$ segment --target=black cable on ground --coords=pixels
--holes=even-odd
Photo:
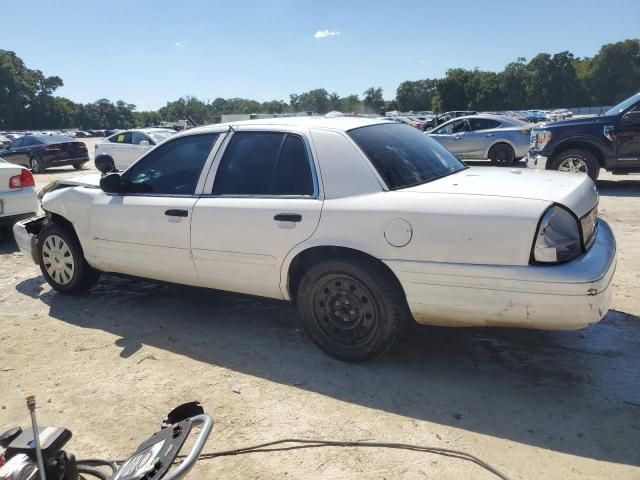
[[[112,474],[108,474],[99,469],[98,468],[86,465],[78,465],[77,470],[78,468],[78,473],[82,476],[88,475],[92,477],[96,478],[100,480],[109,480]]]
[[[426,453],[431,453],[469,461],[476,464],[490,472],[502,480],[510,480],[508,476],[502,473],[488,463],[473,455],[459,450],[400,443],[357,441],[341,441],[306,439],[282,439],[261,444],[253,445],[230,450],[207,453],[199,455],[199,459],[210,459],[225,456],[232,456],[251,453],[286,451],[299,449],[329,447],[358,447],[401,449]],[[285,447],[268,448],[284,444],[297,444]],[[177,458],[185,458],[183,454]]]

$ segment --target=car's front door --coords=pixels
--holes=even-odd
[[[310,237],[318,225],[322,207],[322,199],[310,145],[303,134],[269,131],[237,131],[231,137],[225,150],[214,162],[215,179],[208,179],[204,194],[194,208],[191,231],[192,252],[200,284],[208,287],[282,299],[280,284],[281,266],[286,255],[298,244]]]
[[[635,167],[640,160],[640,105],[637,106],[625,114],[620,121],[619,129],[616,135],[618,161],[621,166],[635,161]]]
[[[91,237],[90,254],[99,267],[109,271],[186,284],[197,284],[195,268],[190,252],[190,228],[193,209],[204,181],[203,171],[218,137],[216,132],[180,137],[164,144],[122,174],[125,189],[123,194],[98,194],[94,200],[91,215]]]
[[[25,143],[28,139],[25,137],[20,137],[12,142],[6,153],[2,153],[2,158],[7,162],[25,166],[29,167],[28,162],[27,154],[25,150]]]
[[[463,149],[465,130],[467,130],[467,125],[466,120],[458,120],[452,121],[438,128],[430,134],[450,152],[455,155],[459,155]]]

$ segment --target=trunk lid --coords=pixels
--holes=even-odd
[[[595,184],[586,174],[515,168],[513,169],[498,167],[473,167],[441,179],[400,190],[405,191],[423,193],[440,193],[519,198],[524,199],[542,200],[563,205],[569,208],[579,217],[586,215],[598,202],[598,195]]]

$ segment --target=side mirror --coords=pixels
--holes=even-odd
[[[95,159],[95,165],[98,170],[104,175],[116,171],[115,167],[114,162],[110,155],[104,153],[99,155]]]
[[[149,147],[150,145],[149,141],[145,140],[144,140],[139,143],[139,145],[142,147]]]
[[[635,110],[628,112],[622,117],[621,124],[625,126],[635,126],[640,125],[640,110]]]
[[[106,193],[115,194],[122,193],[124,189],[124,183],[119,173],[110,173],[100,178],[100,188]]]

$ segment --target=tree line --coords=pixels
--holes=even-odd
[[[0,50],[0,130],[20,129],[99,128],[125,128],[154,125],[164,121],[173,121],[188,117],[200,124],[210,123],[225,114],[282,113],[311,111],[322,114],[331,111],[362,113],[379,113],[392,110],[417,111],[479,110],[484,111],[611,105],[640,90],[640,39],[628,39],[603,46],[593,57],[576,57],[568,51],[552,54],[540,53],[528,61],[522,57],[510,63],[500,72],[454,68],[448,70],[443,78],[405,81],[400,84],[393,99],[384,100],[382,88],[372,87],[359,94],[355,93],[344,97],[321,88],[290,95],[288,101],[274,100],[263,102],[240,98],[217,98],[211,102],[188,96],[170,102],[156,111],[137,111],[135,105],[120,100],[113,102],[105,98],[84,105],[54,94],[64,83],[59,76],[46,76],[39,70],[29,69],[13,51]]]

